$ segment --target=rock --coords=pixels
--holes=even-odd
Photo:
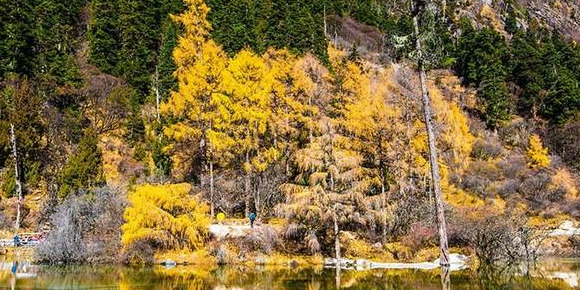
[[[577,274],[576,273],[556,272],[552,274],[552,277],[563,280],[569,285],[573,288],[575,288],[579,286],[578,280],[579,278]]]
[[[255,261],[255,264],[258,265],[265,265],[266,263],[266,261],[264,257],[257,257]]]
[[[355,262],[356,269],[357,268],[368,268],[369,266],[369,262],[363,259],[357,259]]]
[[[336,259],[330,258],[325,258],[324,261],[324,265],[327,266],[331,266],[335,265],[336,261]]]
[[[373,243],[373,247],[377,249],[382,249],[383,246],[382,243],[378,242],[374,244]]]
[[[168,266],[176,266],[177,264],[178,263],[170,259],[166,259],[166,260],[160,262],[161,265]]]
[[[449,260],[450,268],[453,270],[458,270],[466,268],[469,259],[467,256],[455,253],[451,253],[449,256]],[[440,265],[440,259],[438,258],[432,262],[433,264]]]
[[[574,222],[569,220],[567,220],[562,223],[557,229],[553,230],[550,234],[550,236],[569,236],[580,235],[580,228],[575,227]]]

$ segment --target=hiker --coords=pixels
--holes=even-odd
[[[13,239],[14,245],[16,247],[20,246],[20,236],[19,238],[18,234],[16,234]]]
[[[253,228],[254,222],[256,218],[256,214],[253,212],[249,214],[249,217],[251,228]]]

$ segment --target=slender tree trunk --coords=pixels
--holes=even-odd
[[[444,24],[446,20],[446,14],[447,4],[446,0],[441,0],[441,19]]]
[[[440,263],[443,267],[449,265],[449,259],[447,234],[443,203],[440,177],[438,161],[438,155],[432,114],[426,74],[423,64],[423,53],[419,30],[419,24],[418,20],[421,7],[415,5],[417,0],[413,0],[413,17],[414,35],[416,39],[415,47],[418,58],[418,68],[420,75],[422,98],[426,128],[428,136],[429,154],[430,166],[436,205],[438,228],[440,243]]]
[[[383,239],[383,243],[386,243],[387,235],[387,197],[385,184],[384,177],[384,170],[385,169],[381,168],[381,196],[382,200],[383,220],[383,228],[382,233]]]
[[[337,263],[337,267],[340,267],[341,251],[341,247],[339,234],[340,232],[338,222],[337,204],[334,205],[333,214],[334,233],[335,245],[335,256]]]
[[[338,222],[337,204],[334,205],[333,214],[334,231],[335,247],[335,257],[336,261],[335,268],[336,272],[335,281],[336,285],[336,289],[340,289],[341,279],[341,253],[340,232]]]
[[[340,289],[341,287],[341,268],[340,264],[337,264],[335,268],[335,287],[336,289]]]
[[[309,142],[312,143],[313,141],[313,132],[311,126],[307,126],[310,128],[308,128],[309,134]],[[309,97],[308,100],[308,105],[311,106],[312,106],[312,97]]]
[[[246,173],[245,180],[245,188],[244,186],[245,192],[245,216],[248,217],[250,213],[251,193],[251,173],[249,169]],[[249,164],[250,162],[249,153],[249,149],[246,153],[245,160],[246,158],[246,163]]]
[[[154,78],[154,89],[156,97],[156,114],[157,122],[160,123],[160,100],[159,83],[159,77],[158,70],[156,67]]]
[[[255,211],[257,218],[258,219],[261,207],[260,205],[261,201],[260,196],[261,175],[262,174],[258,174],[257,176],[257,180],[255,182],[256,186],[255,203]]]
[[[451,288],[450,271],[450,267],[448,266],[441,266],[441,278],[442,290],[450,290]]]
[[[209,179],[210,187],[210,211],[212,219],[215,217],[215,211],[214,190],[214,182],[213,161],[213,149],[211,144],[209,147],[209,167],[210,181]]]
[[[324,5],[323,12],[324,29],[324,34],[326,38],[329,38],[327,28],[326,10],[326,5]]]
[[[382,185],[381,184],[381,189],[383,208],[383,228],[382,232],[383,238],[383,243],[386,243],[387,237],[387,228],[388,224],[387,217],[387,198],[386,189],[384,183],[384,181]]]
[[[17,234],[20,226],[21,212],[21,207],[23,198],[22,193],[22,187],[19,175],[18,160],[16,140],[14,129],[14,125],[11,123],[11,140],[13,151],[14,162],[15,172],[15,177],[16,189],[18,196],[17,213],[15,225],[15,235]]]

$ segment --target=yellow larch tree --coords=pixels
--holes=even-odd
[[[250,213],[252,196],[252,180],[256,173],[262,172],[267,169],[269,165],[278,159],[280,154],[276,147],[266,139],[272,112],[270,96],[273,80],[263,59],[246,49],[241,51],[233,58],[229,60],[224,78],[224,90],[231,100],[229,107],[232,113],[231,120],[233,126],[231,131],[236,141],[235,147],[243,160],[243,169],[246,175],[244,188],[245,206],[245,212],[246,216]]]
[[[271,113],[269,123],[269,127],[272,132],[274,145],[286,158],[286,172],[288,176],[290,170],[288,156],[302,144],[310,140],[305,140],[306,132],[311,139],[316,127],[316,121],[319,117],[320,110],[314,103],[314,99],[319,96],[321,83],[326,70],[313,56],[309,55],[299,58],[295,57],[288,50],[275,50],[271,49],[264,56],[267,67],[273,81],[270,99]]]
[[[333,240],[336,259],[341,257],[340,232],[342,228],[373,228],[375,215],[365,202],[365,196],[372,184],[365,170],[361,165],[363,158],[357,151],[350,148],[349,139],[339,134],[336,129],[336,121],[327,117],[322,117],[319,126],[322,134],[314,137],[312,142],[304,148],[297,150],[293,156],[293,161],[298,173],[292,181],[281,185],[280,189],[284,193],[287,200],[287,204],[281,204],[276,208],[279,215],[289,219],[290,224],[285,233],[296,238],[304,239],[311,252],[317,252],[322,241]],[[325,232],[325,228],[334,228],[332,233]]]
[[[369,172],[375,183],[380,189],[380,201],[373,197],[368,198],[376,204],[376,208],[381,210],[382,233],[384,241],[387,235],[388,201],[387,192],[389,188],[389,180],[393,180],[394,171],[398,169],[395,164],[396,159],[400,157],[395,149],[399,146],[403,146],[398,135],[405,130],[402,125],[400,111],[388,103],[391,93],[383,82],[387,81],[381,73],[377,72],[376,76],[365,75],[358,77],[366,80],[358,85],[370,85],[369,89],[360,88],[355,91],[359,93],[352,103],[345,104],[343,125],[351,138],[350,142],[353,147],[365,157],[365,167],[369,168]]]
[[[127,248],[138,242],[144,242],[161,249],[200,249],[208,236],[208,226],[210,222],[207,205],[200,203],[197,199],[190,195],[191,185],[187,184],[168,184],[166,185],[145,185],[139,186],[128,196],[130,203],[124,213],[125,223],[122,227],[122,244]]]
[[[540,137],[536,134],[533,134],[530,138],[529,145],[526,154],[528,161],[529,166],[533,168],[544,168],[550,166],[550,160],[548,156],[548,150],[543,147]]]
[[[180,15],[173,17],[174,21],[181,24],[184,30],[174,51],[174,58],[177,69],[174,74],[178,82],[178,91],[172,92],[169,99],[161,107],[161,111],[170,124],[164,128],[164,133],[175,142],[167,149],[172,150],[175,167],[181,168],[181,172],[200,172],[202,183],[205,187],[205,174],[209,172],[209,192],[212,218],[215,212],[214,195],[214,164],[228,162],[232,154],[228,151],[234,144],[232,137],[228,134],[232,114],[230,110],[230,99],[222,93],[223,76],[227,65],[227,57],[224,51],[210,37],[208,32],[211,28],[206,18],[209,9],[203,1],[187,0],[188,9]],[[201,161],[201,168],[194,168],[195,161]]]

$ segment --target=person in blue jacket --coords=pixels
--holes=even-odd
[[[15,246],[17,247],[20,246],[20,236],[19,238],[18,234],[16,234],[13,239],[14,245]]]
[[[254,222],[256,218],[256,214],[253,212],[249,214],[249,217],[251,228],[253,228]]]

